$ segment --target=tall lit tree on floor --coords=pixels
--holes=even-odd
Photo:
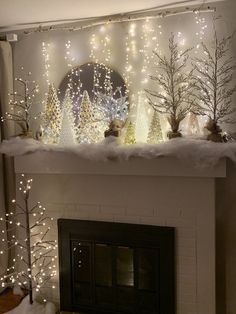
[[[155,110],[153,114],[153,115],[150,126],[147,139],[147,143],[156,144],[154,143],[159,143],[163,141],[162,131],[160,121],[159,115],[157,111]]]
[[[27,179],[23,174],[19,186],[19,190],[23,200],[23,204],[17,203],[14,199],[12,202],[15,208],[0,219],[0,224],[7,224],[8,228],[7,232],[10,232],[11,236],[7,237],[3,227],[2,232],[3,236],[2,240],[2,244],[7,244],[7,249],[0,249],[0,254],[4,254],[8,250],[14,248],[15,252],[15,258],[12,260],[13,266],[9,267],[6,274],[0,278],[0,282],[2,287],[17,285],[29,294],[29,301],[31,305],[33,302],[33,291],[39,292],[56,274],[56,268],[55,261],[57,257],[55,253],[57,246],[56,241],[48,239],[50,228],[47,224],[52,218],[47,217],[45,214],[45,209],[38,201],[34,206],[30,206],[30,193],[33,179]],[[55,288],[52,284],[50,288]]]
[[[221,142],[222,140],[221,129],[219,125],[221,123],[229,123],[236,122],[229,116],[236,111],[236,106],[232,104],[232,97],[236,90],[236,85],[232,85],[233,72],[236,68],[236,64],[234,58],[230,54],[230,45],[232,42],[234,34],[230,35],[230,36],[219,39],[216,32],[214,34],[214,43],[212,47],[207,47],[206,43],[202,43],[202,47],[204,54],[204,58],[196,58],[195,61],[196,80],[198,93],[196,95],[198,102],[194,108],[194,112],[199,115],[208,116],[208,121],[206,128],[211,132],[207,139],[217,142]]]
[[[33,81],[26,79],[19,78],[15,78],[15,80],[19,86],[19,92],[17,91],[10,95],[11,99],[9,104],[10,108],[10,111],[5,113],[5,114],[1,119],[2,122],[7,121],[12,121],[17,124],[20,129],[19,136],[29,136],[32,132],[31,123],[33,119],[31,111],[32,111],[32,106],[35,105],[35,95],[39,92],[39,88],[37,84]],[[29,72],[29,77],[31,74]]]
[[[169,138],[179,137],[182,136],[179,130],[179,126],[181,122],[186,116],[191,109],[193,104],[193,92],[195,85],[193,78],[193,71],[187,72],[187,64],[189,57],[189,53],[191,49],[187,49],[182,52],[175,41],[174,35],[172,34],[169,40],[169,59],[156,51],[153,52],[157,59],[157,75],[150,76],[150,79],[157,83],[161,90],[162,91],[154,90],[146,90],[148,97],[149,103],[153,108],[155,110],[162,114],[166,114],[172,131],[167,134]]]
[[[47,97],[45,110],[43,114],[44,136],[44,141],[48,143],[57,143],[58,141],[60,132],[62,117],[59,99],[58,98],[56,88],[51,84],[50,83]]]

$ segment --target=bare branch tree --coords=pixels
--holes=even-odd
[[[10,105],[10,111],[5,113],[5,114],[1,119],[2,122],[7,121],[13,121],[19,126],[21,130],[19,135],[28,136],[32,130],[30,125],[32,117],[31,114],[31,106],[36,103],[34,99],[37,92],[38,93],[39,89],[38,85],[33,81],[28,80],[20,78],[15,78],[15,81],[19,84],[20,88],[20,92],[15,92],[10,94],[11,98],[9,105]]]
[[[33,302],[33,291],[39,292],[50,279],[56,275],[56,268],[55,261],[57,257],[55,253],[57,246],[56,240],[49,240],[47,237],[51,227],[47,225],[47,221],[53,220],[45,215],[45,209],[39,202],[31,208],[29,204],[30,193],[32,184],[32,179],[28,179],[22,174],[19,189],[23,199],[23,205],[16,204],[15,200],[12,201],[15,206],[15,212],[13,211],[0,218],[0,223],[8,225],[8,232],[11,228],[11,237],[8,239],[3,237],[2,242],[6,246],[0,252],[2,254],[14,247],[15,249],[15,256],[12,262],[13,266],[7,269],[7,273],[0,278],[0,282],[2,287],[17,285],[22,288],[25,292],[29,294],[29,301],[31,305]],[[6,234],[3,227],[2,234]]]
[[[169,138],[178,137],[182,136],[179,130],[180,123],[186,116],[193,106],[193,91],[195,87],[195,83],[193,77],[193,71],[191,71],[186,74],[186,69],[189,56],[189,52],[193,49],[187,49],[181,52],[178,45],[175,41],[174,34],[172,34],[169,40],[169,59],[155,51],[153,52],[157,58],[157,69],[161,72],[157,75],[150,76],[151,80],[155,81],[162,90],[158,91],[147,90],[149,104],[153,107],[153,109],[163,114],[167,114],[169,123],[171,127],[171,132],[167,133]]]
[[[236,106],[232,106],[232,97],[236,90],[236,84],[232,86],[233,72],[236,68],[236,64],[233,57],[230,54],[230,45],[233,39],[234,33],[227,37],[223,37],[220,41],[215,30],[214,37],[214,43],[212,47],[208,48],[206,44],[202,42],[202,47],[204,54],[204,58],[195,58],[194,66],[196,73],[195,79],[196,81],[196,91],[197,89],[196,97],[198,100],[192,111],[199,115],[204,115],[208,117],[208,122],[206,127],[211,133],[208,137],[209,140],[220,142],[222,141],[221,131],[219,123],[231,123],[236,122],[230,117],[236,110]]]

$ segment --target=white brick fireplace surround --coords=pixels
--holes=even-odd
[[[219,164],[212,168],[204,169],[198,168],[191,164],[172,158],[165,157],[151,160],[143,159],[132,159],[128,161],[113,161],[101,162],[82,159],[70,153],[50,152],[39,152],[15,158],[15,170],[17,178],[21,172],[28,174],[34,179],[32,194],[32,201],[41,201],[46,207],[49,215],[58,218],[67,218],[100,221],[130,223],[176,227],[176,314],[215,314],[215,177],[225,177],[225,161],[222,160]],[[59,303],[59,291],[57,283],[57,288],[54,293],[49,295],[55,302]],[[56,223],[53,236],[57,237]]]

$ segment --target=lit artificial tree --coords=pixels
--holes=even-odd
[[[62,112],[62,120],[61,129],[60,133],[59,144],[64,146],[67,145],[74,145],[77,143],[76,136],[75,128],[68,111],[64,108]]]
[[[144,92],[140,92],[138,96],[138,100],[136,113],[135,126],[135,134],[137,142],[141,142],[144,143],[147,141],[148,129],[148,118],[146,110],[146,102],[147,100],[146,95]]]
[[[59,143],[62,145],[73,145],[77,143],[76,136],[77,138],[77,129],[75,125],[75,116],[73,112],[73,103],[70,92],[70,89],[66,89],[65,95],[62,107],[62,120],[60,134]]]
[[[94,122],[94,114],[92,104],[90,100],[88,92],[84,90],[80,106],[79,117],[78,135],[78,139],[80,143],[92,143],[95,141],[96,137],[96,128]]]
[[[33,81],[26,79],[19,78],[15,78],[15,80],[19,86],[19,91],[15,91],[14,93],[10,94],[11,98],[9,105],[10,105],[10,111],[5,113],[5,114],[1,119],[2,122],[7,121],[11,121],[15,122],[20,129],[20,133],[18,135],[27,137],[32,136],[32,132],[31,123],[33,118],[31,113],[33,104],[35,106],[35,95],[39,92],[39,88],[37,84]],[[31,74],[29,72],[29,77]]]
[[[56,274],[56,267],[55,262],[57,257],[55,253],[57,246],[56,240],[52,240],[48,239],[50,228],[47,223],[53,219],[45,216],[45,209],[38,201],[34,206],[30,206],[30,193],[33,179],[28,179],[22,174],[21,180],[19,186],[19,190],[23,200],[22,204],[18,203],[14,200],[12,202],[15,209],[5,214],[5,217],[0,218],[0,222],[2,225],[2,245],[5,245],[4,249],[0,249],[0,254],[4,254],[8,250],[14,249],[14,257],[12,261],[12,265],[7,269],[7,273],[0,278],[0,283],[2,287],[11,286],[18,286],[29,295],[29,301],[31,305],[33,302],[33,291],[38,292],[48,284],[50,288],[55,288],[55,285],[50,285],[50,281]],[[7,224],[7,232],[5,232],[4,224]]]
[[[162,131],[160,122],[160,118],[158,113],[155,109],[153,115],[149,129],[147,140],[147,143],[153,144],[162,142],[163,140]]]
[[[180,50],[178,45],[175,41],[174,35],[172,34],[169,40],[169,59],[156,51],[153,52],[157,59],[157,75],[150,76],[150,79],[156,82],[161,89],[161,91],[146,90],[148,97],[149,104],[157,111],[162,114],[166,114],[171,130],[168,134],[169,138],[181,137],[182,135],[179,129],[179,126],[181,122],[186,116],[193,106],[193,91],[195,86],[195,82],[193,78],[193,72],[192,70],[187,73],[187,64],[189,57],[190,48],[183,51]]]
[[[135,135],[135,131],[134,124],[130,121],[128,124],[124,140],[124,143],[129,145],[130,144],[135,144],[136,142]]]
[[[114,91],[112,85],[110,85],[110,87],[106,89],[106,93],[98,92],[96,94],[96,110],[101,113],[101,118],[103,121],[107,121],[107,123],[109,123],[116,119],[123,121],[125,121],[127,117],[128,113],[128,103],[127,96],[122,94],[122,87],[117,87]]]
[[[192,136],[193,135],[199,135],[201,133],[199,124],[198,117],[195,113],[191,112],[189,114],[187,125],[187,134]]]
[[[60,103],[58,99],[57,92],[55,88],[51,83],[49,86],[45,109],[42,116],[43,116],[43,122],[44,134],[43,138],[46,143],[57,143],[59,138],[61,126],[62,118]]]
[[[203,53],[204,51],[204,58],[195,58],[195,68],[196,74],[195,79],[197,84],[196,85],[198,92],[196,95],[198,101],[195,105],[193,110],[196,114],[206,116],[208,117],[208,122],[206,128],[211,132],[207,139],[216,142],[222,142],[221,129],[219,125],[221,123],[229,123],[236,122],[229,116],[236,111],[236,106],[232,104],[232,97],[236,90],[236,85],[232,85],[233,72],[236,68],[236,64],[233,57],[229,55],[230,47],[234,34],[219,40],[216,31],[214,34],[214,42],[213,46],[208,48],[206,44],[202,43]]]

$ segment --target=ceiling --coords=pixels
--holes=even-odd
[[[38,24],[48,22],[52,24],[56,22],[63,22],[77,20],[83,18],[99,17],[104,16],[124,13],[155,8],[160,10],[168,7],[172,7],[192,5],[198,5],[204,3],[216,2],[221,0],[118,0],[120,1],[114,0],[0,0],[0,31],[23,28],[29,24],[33,23]]]

